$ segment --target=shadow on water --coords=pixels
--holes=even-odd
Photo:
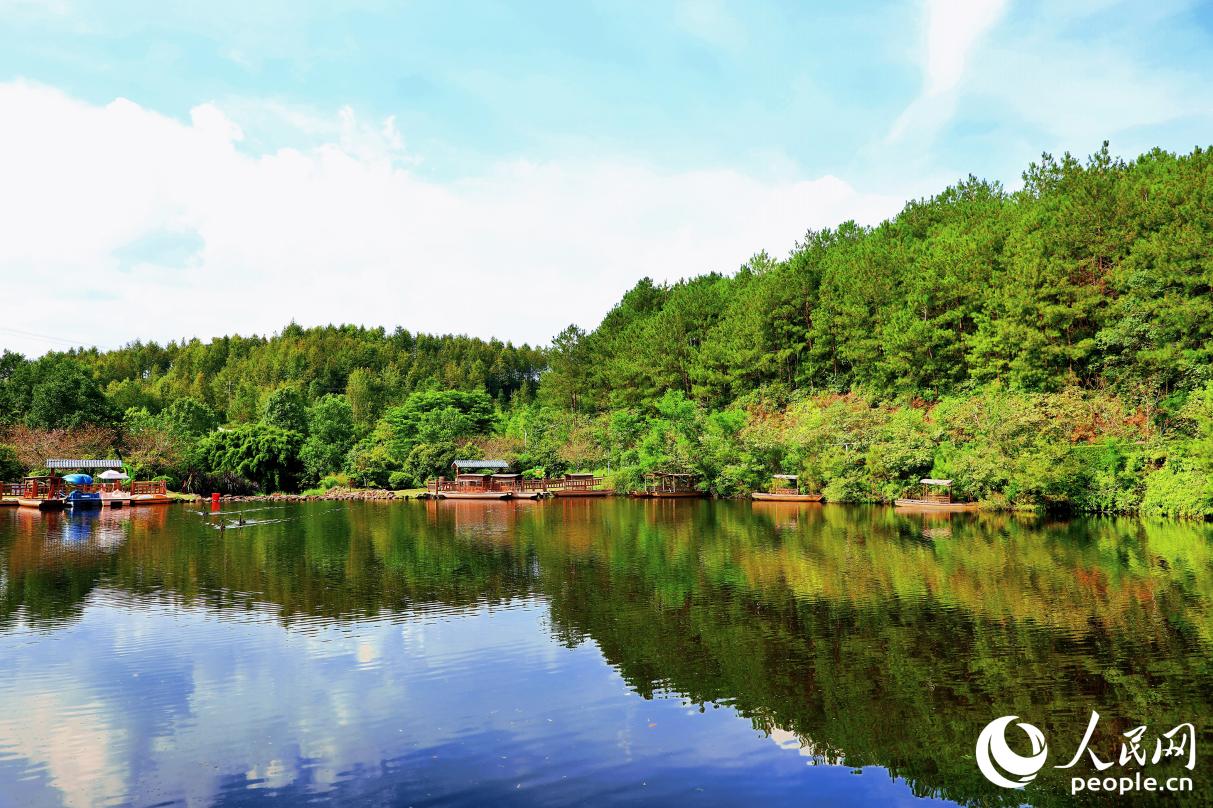
[[[973,762],[974,740],[988,720],[1012,714],[1041,728],[1050,743],[1050,764],[1071,757],[1093,710],[1102,717],[1092,746],[1105,760],[1115,758],[1125,732],[1146,723],[1154,734],[1190,720],[1198,726],[1198,749],[1212,741],[1213,539],[1209,526],[1102,519],[1055,522],[1010,515],[903,515],[889,509],[749,503],[558,499],[550,502],[291,505],[267,522],[220,533],[209,515],[168,507],[72,514],[0,513],[0,636],[20,637],[26,648],[86,623],[91,609],[172,616],[184,609],[224,621],[224,642],[241,620],[270,621],[281,631],[314,638],[386,624],[409,628],[414,622],[483,619],[495,627],[505,612],[538,608],[555,654],[595,649],[635,695],[709,712],[726,707],[773,741],[769,752],[811,763],[884,768],[912,793],[974,804],[1070,804],[1069,773],[1046,768],[1025,792],[1005,792],[985,781]],[[231,775],[210,796],[219,803],[323,793],[329,798],[421,802],[435,782],[453,782],[484,761],[466,748],[510,743],[483,727],[467,726],[453,748],[434,741],[414,749],[367,751],[377,768],[352,770],[319,783],[301,750],[289,777]],[[669,792],[594,791],[583,782],[592,770],[564,769],[522,797],[493,780],[445,793],[445,802],[573,802],[588,794],[621,802],[685,797],[676,779],[664,781]],[[744,792],[720,773],[706,776],[718,801],[742,800],[772,786],[749,780]],[[481,672],[499,659],[474,647],[459,650],[459,663]],[[1192,803],[1206,801],[1210,785],[1198,767]],[[415,648],[402,660],[431,661],[434,651]],[[838,799],[869,803],[843,783]]]

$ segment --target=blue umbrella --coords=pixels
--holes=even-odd
[[[93,479],[90,475],[81,473],[74,473],[63,476],[63,480],[72,485],[92,485]]]

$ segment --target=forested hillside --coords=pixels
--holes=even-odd
[[[1157,150],[1129,164],[1111,158],[1106,146],[1086,162],[1046,157],[1026,170],[1023,190],[1008,194],[997,184],[970,178],[930,199],[912,202],[894,219],[871,229],[847,223],[834,230],[810,232],[785,261],[759,254],[733,276],[705,275],[666,287],[641,280],[588,336],[573,329],[558,337],[544,393],[552,403],[587,411],[645,403],[671,388],[714,408],[770,384],[803,391],[860,392],[881,400],[933,399],[992,383],[1018,391],[1049,392],[1072,386],[1113,391],[1141,407],[1169,401],[1212,380],[1213,332],[1213,154],[1201,149],[1181,158]]]
[[[759,253],[732,275],[711,273],[666,286],[642,279],[589,334],[571,325],[546,348],[349,327],[286,328],[280,335],[49,355],[32,363],[9,353],[0,362],[0,419],[7,433],[10,476],[50,450],[102,451],[109,440],[143,473],[161,473],[184,485],[275,488],[343,482],[398,487],[421,483],[460,454],[502,455],[539,474],[574,468],[609,470],[622,487],[654,469],[693,471],[715,494],[730,495],[760,487],[775,470],[798,472],[804,485],[839,501],[885,501],[909,490],[922,475],[954,477],[960,492],[999,507],[1053,507],[1197,516],[1213,515],[1213,155],[1201,148],[1181,157],[1157,150],[1125,163],[1105,147],[1087,160],[1044,156],[1025,171],[1020,191],[970,177],[932,198],[910,202],[898,216],[873,228],[850,223],[809,233],[784,260]]]

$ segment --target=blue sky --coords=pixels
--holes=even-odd
[[[665,280],[709,270],[731,271],[759,248],[784,255],[807,228],[891,216],[907,198],[935,192],[968,172],[1017,185],[1019,172],[1043,151],[1089,153],[1105,138],[1126,158],[1154,146],[1181,151],[1208,144],[1213,116],[1213,9],[1194,3],[1028,3],[1007,1],[833,4],[696,2],[642,3],[164,3],[0,0],[0,109],[16,130],[0,135],[0,171],[10,168],[0,198],[13,243],[0,249],[0,270],[49,272],[73,282],[37,303],[82,325],[51,335],[35,313],[14,312],[0,343],[38,353],[64,340],[102,343],[273,330],[293,318],[305,323],[349,321],[542,342],[570,321],[591,328],[626,287],[645,274]],[[92,310],[99,299],[147,312],[103,339]],[[448,291],[453,284],[469,288],[456,305]],[[31,282],[26,296],[48,295]]]

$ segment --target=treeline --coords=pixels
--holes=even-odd
[[[225,448],[178,462],[175,473],[224,474],[260,486],[313,484],[336,473],[362,485],[417,485],[459,452],[504,456],[539,474],[577,468],[607,470],[628,486],[649,470],[676,470],[700,473],[704,487],[724,496],[760,487],[775,470],[802,474],[802,483],[840,501],[884,501],[910,489],[922,475],[955,477],[962,493],[997,504],[1213,516],[1213,154],[1201,148],[1180,157],[1157,149],[1129,163],[1113,157],[1106,146],[1086,160],[1045,155],[1026,170],[1021,191],[971,177],[871,228],[852,223],[808,233],[785,260],[759,253],[732,275],[713,273],[666,285],[642,279],[590,333],[571,325],[546,348],[350,327],[305,329],[293,325],[271,338],[242,338],[51,355],[32,363],[8,354],[0,363],[0,422],[30,430],[111,424],[120,443],[155,430],[174,434],[172,406],[201,406],[242,438],[224,437]],[[255,435],[292,459],[291,473],[261,477],[237,461]],[[324,462],[303,462],[307,440],[327,447]],[[286,397],[298,412],[290,424],[271,414]],[[341,421],[339,441],[326,436],[335,417]]]
[[[551,403],[582,411],[646,404],[671,388],[717,408],[767,385],[813,392],[859,392],[880,400],[934,399],[996,383],[1013,390],[1049,393],[1070,386],[1114,391],[1133,406],[1179,408],[1186,394],[1213,380],[1213,153],[1202,150],[1180,157],[1156,150],[1129,164],[1111,157],[1106,146],[1083,164],[1069,155],[1059,160],[1046,155],[1023,174],[1024,189],[1009,194],[999,184],[970,178],[930,199],[911,202],[896,218],[871,228],[848,223],[834,230],[811,231],[785,261],[759,254],[733,275],[708,274],[667,286],[643,280],[588,335],[572,326],[556,339],[544,391]]]

